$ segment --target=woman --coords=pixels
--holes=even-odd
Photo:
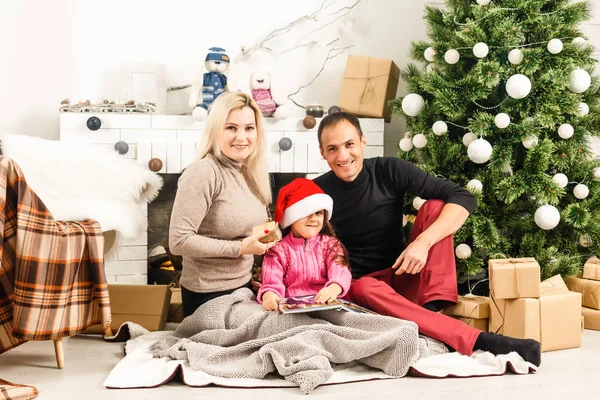
[[[231,293],[241,287],[249,287],[254,255],[263,255],[275,243],[264,244],[258,241],[269,232],[250,235],[253,226],[264,223],[267,217],[267,207],[271,200],[271,192],[265,150],[265,137],[262,117],[258,107],[251,97],[241,92],[229,92],[219,96],[212,105],[206,122],[197,161],[188,166],[181,175],[171,217],[169,242],[172,253],[183,256],[183,267],[181,279],[183,308],[185,317],[192,315],[200,305],[214,298]]]

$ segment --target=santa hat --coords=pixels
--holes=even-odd
[[[229,56],[225,53],[226,51],[225,49],[217,47],[210,47],[205,60],[206,61],[215,61],[227,63],[231,63],[230,62]]]
[[[275,221],[279,223],[280,227],[283,229],[291,225],[295,222],[316,212],[322,210],[327,210],[328,220],[332,217],[333,201],[331,197],[323,192],[324,191],[311,180],[303,178],[297,178],[281,189],[278,196],[276,207]]]

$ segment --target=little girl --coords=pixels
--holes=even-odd
[[[333,203],[332,198],[324,193],[312,180],[298,178],[281,189],[277,200],[275,220],[284,231],[291,226],[286,236],[265,254],[262,266],[262,285],[256,297],[266,311],[277,311],[281,298],[316,294],[316,303],[327,303],[346,294],[351,284],[351,273],[349,267],[347,252],[341,243],[335,236],[329,221],[332,213]]]

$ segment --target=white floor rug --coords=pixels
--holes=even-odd
[[[292,387],[296,384],[287,381],[276,375],[270,375],[263,379],[236,379],[216,377],[190,368],[188,364],[177,360],[163,358],[159,359],[152,357],[149,351],[153,344],[163,336],[172,334],[172,331],[154,332],[150,333],[143,328],[130,323],[130,331],[132,339],[127,341],[125,348],[126,356],[113,368],[103,385],[109,389],[148,388],[160,386],[179,376],[182,382],[188,386],[199,387],[214,385],[226,387]],[[409,375],[434,378],[490,376],[501,375],[510,372],[517,374],[536,373],[537,369],[534,365],[523,360],[517,353],[495,356],[489,353],[478,351],[470,357],[456,353],[443,354],[421,359],[410,368]],[[377,370],[356,364],[336,370],[326,384],[337,384],[380,379],[396,379]]]

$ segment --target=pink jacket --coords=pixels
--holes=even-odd
[[[318,235],[310,239],[295,238],[291,232],[283,238],[279,243],[265,254],[262,266],[262,284],[256,299],[262,304],[262,294],[270,290],[282,298],[304,295],[315,294],[324,287],[336,282],[343,290],[339,297],[344,296],[349,289],[352,277],[349,268],[338,263],[335,258],[336,254],[341,254],[339,244],[338,239],[324,235]]]

